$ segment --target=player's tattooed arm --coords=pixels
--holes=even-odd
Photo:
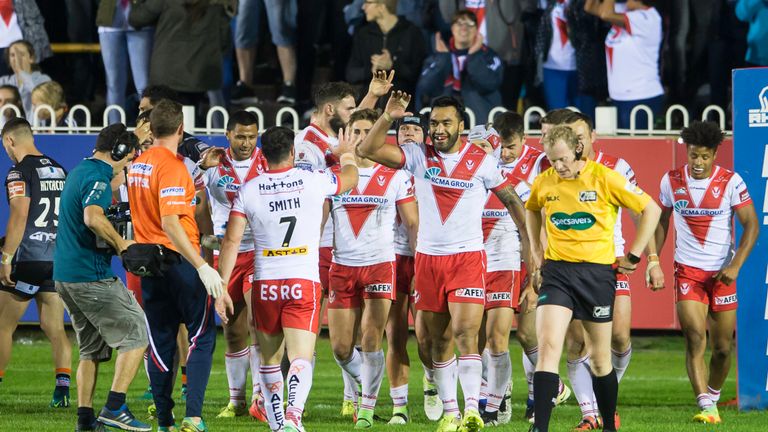
[[[390,97],[385,108],[384,113],[376,122],[371,130],[364,140],[357,148],[358,155],[391,168],[398,169],[402,168],[403,158],[402,150],[398,146],[386,145],[386,141],[387,133],[394,121],[413,113],[405,111],[411,100],[411,95],[401,91],[394,91]]]
[[[521,241],[521,251],[523,262],[530,262],[530,243],[527,236],[521,234],[526,232],[526,213],[525,206],[512,185],[508,185],[500,189],[493,191],[499,200],[504,204],[513,220],[517,226]]]

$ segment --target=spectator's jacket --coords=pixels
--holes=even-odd
[[[371,62],[370,57],[375,54],[380,54],[384,48],[388,49],[391,55],[395,72],[394,87],[412,93],[418,80],[419,68],[426,55],[426,43],[421,32],[416,26],[400,16],[394,27],[385,35],[374,21],[359,28],[354,34],[352,50],[346,71],[347,81],[353,84],[369,83],[371,76]]]
[[[431,98],[444,95],[452,95],[462,97],[464,105],[475,113],[477,123],[486,123],[490,109],[502,105],[500,89],[503,78],[503,63],[493,50],[484,45],[480,50],[470,55],[467,54],[467,50],[457,50],[451,40],[449,53],[436,53],[426,59],[418,84],[417,95],[424,96]]]
[[[221,88],[222,83],[222,68],[223,54],[230,42],[228,17],[223,6],[213,1],[207,6],[202,16],[195,20],[187,12],[185,5],[189,0],[144,0],[133,3],[129,18],[129,24],[136,29],[148,26],[155,26],[154,42],[150,67],[150,85],[166,85],[179,92],[199,93]]]
[[[736,5],[735,12],[738,19],[749,23],[749,29],[747,37],[747,46],[746,61],[755,65],[768,66],[768,3],[764,0],[739,0]]]

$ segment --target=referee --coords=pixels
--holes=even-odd
[[[126,393],[142,361],[148,342],[144,315],[136,300],[111,270],[111,258],[116,253],[121,254],[133,241],[122,239],[105,215],[112,201],[110,183],[132,159],[138,147],[138,140],[121,124],[114,124],[103,129],[98,136],[93,157],[85,159],[70,173],[62,191],[53,277],[57,290],[69,312],[79,345],[80,360],[77,373],[78,431],[101,431],[105,425],[124,430],[150,431],[152,427],[137,420],[126,406]],[[93,408],[93,395],[97,377],[99,362],[110,360],[112,348],[118,351],[113,382],[105,405],[96,421]]]
[[[635,270],[643,250],[651,238],[662,211],[648,195],[615,171],[583,157],[584,148],[573,131],[568,126],[555,126],[541,142],[552,167],[538,176],[533,184],[530,197],[526,204],[527,213],[526,226],[531,245],[531,272],[535,286],[539,287],[536,329],[540,350],[534,378],[535,422],[530,431],[546,432],[559,385],[558,370],[566,331],[571,320],[582,320],[587,333],[593,377],[593,388],[604,423],[604,431],[616,431],[614,418],[618,393],[618,381],[611,363],[612,309],[614,302],[616,277],[613,265],[615,261],[613,233],[619,207],[625,207],[640,215],[636,237],[627,255],[617,260],[618,272],[629,274]],[[540,236],[542,225],[542,208],[546,217],[547,248],[543,260]]]

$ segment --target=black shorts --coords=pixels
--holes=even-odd
[[[616,278],[615,271],[611,265],[588,263],[575,263],[571,262],[547,260],[542,267],[542,285],[539,292],[538,306],[547,305],[558,305],[573,310],[573,319],[602,323],[612,321],[612,316],[616,285]]]
[[[53,263],[44,261],[31,261],[27,262],[16,262],[10,278],[15,281],[22,281],[28,284],[40,287],[35,294],[30,294],[23,290],[12,287],[0,286],[0,290],[15,294],[26,300],[31,300],[38,293],[48,292],[55,293],[55,284],[52,279]]]
[[[33,299],[37,294],[42,293],[55,293],[56,291],[52,280],[50,285],[41,285],[38,291],[34,294],[30,294],[24,291],[17,289],[14,287],[7,287],[0,284],[0,291],[8,292],[16,295],[26,301]]]

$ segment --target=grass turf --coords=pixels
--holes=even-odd
[[[724,423],[717,426],[694,424],[690,419],[696,411],[695,400],[685,372],[683,342],[680,337],[634,337],[632,362],[621,384],[619,403],[623,431],[768,431],[768,414],[759,412],[740,413],[733,408],[720,408]],[[72,389],[72,407],[65,409],[48,408],[54,382],[49,345],[38,331],[20,330],[17,334],[11,361],[0,387],[0,431],[73,431],[76,421],[76,390]],[[327,337],[319,339],[313,390],[307,405],[308,413],[305,424],[308,431],[340,431],[354,429],[351,420],[340,418],[339,412],[342,396],[340,370],[333,360]],[[204,407],[204,416],[210,431],[269,431],[268,427],[245,417],[233,419],[216,419],[216,413],[228,403],[227,384],[223,362],[224,342],[220,334]],[[510,345],[513,364],[513,421],[498,430],[528,431],[528,424],[523,418],[527,387],[521,364],[521,352],[518,344],[513,341]],[[409,394],[412,423],[402,428],[409,431],[434,431],[437,424],[427,421],[422,409],[421,381],[422,371],[415,353],[415,339],[409,345],[412,363]],[[569,431],[581,417],[574,396],[553,412],[551,431]],[[135,414],[145,417],[148,402],[139,399],[148,384],[145,374],[140,370],[128,394],[129,406]],[[94,404],[97,412],[105,401],[112,375],[114,361],[101,366]],[[387,420],[391,414],[391,401],[388,395],[388,384],[385,377],[376,413]],[[727,401],[735,396],[735,379],[733,370],[723,390],[722,400]],[[373,430],[385,431],[393,428],[383,422],[375,424]],[[179,420],[184,415],[183,404],[178,403],[174,412]],[[73,371],[77,361],[75,352],[73,362]],[[563,365],[560,373],[565,376],[566,371]]]

